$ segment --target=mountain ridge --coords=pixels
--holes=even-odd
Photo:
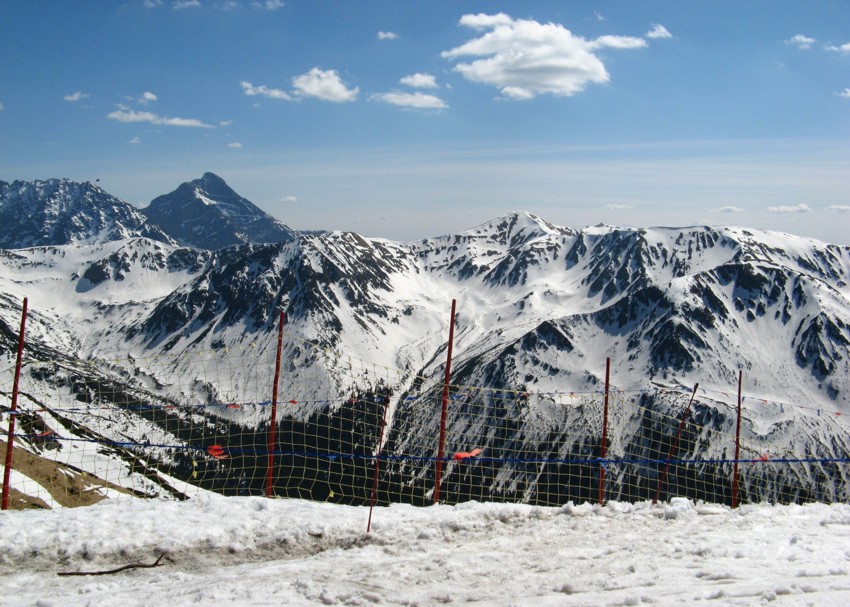
[[[606,358],[611,360],[613,384],[621,391],[639,391],[651,386],[674,390],[698,384],[706,390],[731,392],[742,370],[753,398],[808,405],[840,417],[850,413],[850,248],[786,234],[738,227],[628,228],[605,226],[577,229],[556,226],[534,214],[518,210],[460,233],[402,243],[339,231],[305,235],[272,244],[243,243],[208,251],[139,237],[124,240],[0,250],[0,347],[8,358],[21,297],[30,297],[33,347],[81,361],[79,374],[94,373],[133,378],[141,369],[97,362],[213,352],[223,358],[234,355],[234,369],[250,369],[260,354],[244,346],[269,340],[281,312],[286,316],[285,379],[295,385],[314,372],[301,415],[324,419],[331,428],[343,427],[352,411],[330,407],[320,394],[348,394],[353,390],[345,370],[346,357],[401,371],[387,425],[387,446],[413,450],[428,423],[418,397],[426,379],[437,385],[445,368],[449,308],[457,301],[451,384],[532,395],[530,401],[492,405],[492,422],[501,428],[481,448],[538,451],[569,457],[564,441],[579,430],[563,427],[552,430],[528,411],[546,411],[547,393],[599,392]],[[826,422],[779,417],[752,407],[748,424],[793,446],[797,453],[850,454],[848,440]],[[706,398],[699,404],[698,424],[729,424],[728,410]],[[200,378],[185,377],[197,400],[218,398],[219,388]],[[641,405],[674,414],[675,401],[662,394],[642,397]],[[705,442],[682,456],[722,455],[727,446],[712,443],[707,433]],[[393,463],[386,472],[410,482],[428,475],[425,465],[413,472]],[[460,438],[467,421],[462,403],[449,419],[449,434]],[[257,431],[256,420],[233,413],[226,423],[242,423],[244,432]],[[310,349],[338,353],[333,360],[305,353]],[[414,451],[408,455],[426,461],[433,453]],[[153,377],[148,384],[166,386],[166,377]],[[639,427],[649,441],[657,429]],[[570,419],[589,425],[579,410]]]

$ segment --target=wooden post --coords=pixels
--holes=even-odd
[[[660,493],[662,487],[666,478],[670,463],[673,456],[677,451],[679,441],[685,424],[687,420],[690,408],[698,388],[698,383],[694,385],[694,386],[692,395],[684,412],[673,444],[668,455],[663,473],[659,481],[655,495],[653,499],[653,505],[657,503]]]
[[[379,441],[376,455],[372,491],[368,521],[367,526],[367,535],[371,530],[371,524],[373,509],[375,504],[376,498],[380,467],[380,462],[382,453],[384,436],[386,424],[387,414],[390,402],[390,396],[385,394],[385,398],[382,422]]]
[[[438,452],[436,464],[435,485],[433,496],[434,503],[439,503],[440,493],[440,488],[444,456],[445,441],[450,375],[455,320],[456,300],[452,300],[450,325],[447,355],[442,403],[440,430]]]
[[[10,480],[13,458],[13,449],[16,419],[17,415],[17,404],[19,389],[19,381],[21,369],[24,344],[25,327],[28,307],[28,299],[24,297],[21,318],[17,355],[9,419],[4,471],[2,489],[2,502],[0,502],[0,510],[7,510],[9,506],[10,488]]]
[[[279,317],[278,337],[276,354],[275,373],[273,383],[272,406],[269,430],[267,474],[265,492],[266,497],[271,497],[273,492],[273,471],[275,458],[276,442],[277,407],[279,384],[281,361],[284,323],[285,316],[282,310]]]
[[[737,411],[735,450],[732,491],[732,509],[736,508],[738,504],[738,467],[740,451],[740,436],[741,424],[742,402],[742,370],[739,370],[738,392]]]
[[[602,434],[600,452],[599,488],[598,489],[598,502],[601,507],[604,503],[604,489],[606,468],[607,440],[608,413],[609,401],[610,379],[610,356],[606,360],[605,390],[604,397],[603,420]]]

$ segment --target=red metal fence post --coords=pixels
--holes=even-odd
[[[273,490],[273,472],[276,443],[277,407],[280,372],[282,350],[284,319],[284,312],[281,310],[279,318],[278,337],[276,354],[275,373],[273,383],[272,406],[269,430],[267,474],[265,492],[266,497],[271,497]]]
[[[673,456],[677,451],[679,441],[690,410],[691,405],[695,397],[696,392],[698,388],[698,383],[694,385],[693,392],[681,420],[676,437],[668,455],[663,473],[659,481],[655,495],[653,499],[653,505],[657,503],[660,492],[666,478],[670,463]]]
[[[380,468],[380,462],[383,446],[383,441],[386,425],[387,411],[389,407],[390,401],[389,395],[386,395],[384,405],[383,416],[378,446],[376,454],[372,491],[368,521],[367,526],[367,534],[370,533],[372,516],[374,506],[376,499],[377,487]]]
[[[603,420],[602,434],[600,452],[599,488],[598,489],[598,502],[601,507],[604,503],[604,488],[606,468],[607,440],[608,413],[610,381],[610,356],[606,360],[605,390],[604,397]]]
[[[741,411],[742,413],[742,370],[739,370],[738,392],[737,411],[735,450],[732,491],[732,509],[736,508],[738,504],[738,468],[740,449]]]
[[[452,299],[452,303],[447,356],[442,403],[440,431],[437,461],[436,462],[435,486],[433,494],[433,500],[435,504],[439,502],[444,454],[446,427],[451,361],[455,320],[456,300]]]
[[[10,410],[3,479],[2,492],[2,503],[0,503],[0,510],[7,510],[9,506],[10,488],[10,479],[13,457],[13,447],[15,428],[17,413],[17,404],[19,388],[19,382],[24,344],[24,338],[28,304],[28,299],[24,297],[21,318],[16,364]]]

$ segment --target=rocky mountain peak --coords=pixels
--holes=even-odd
[[[208,171],[199,179],[183,183],[171,193],[155,198],[143,212],[149,220],[160,226],[182,244],[204,249],[214,250],[238,244],[284,242],[295,237],[295,231],[263,211],[251,202],[238,194],[220,177]]]
[[[161,229],[148,223],[143,215],[133,206],[109,194],[91,182],[77,182],[67,179],[31,180],[0,184],[0,248],[20,248],[48,245],[81,244],[119,240],[136,237],[145,237],[165,242],[173,242]]]

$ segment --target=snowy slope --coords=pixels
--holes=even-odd
[[[0,526],[0,605],[77,606],[106,604],[195,606],[200,604],[255,605],[476,605],[607,606],[640,605],[674,606],[698,604],[844,607],[850,600],[850,509],[847,505],[745,506],[737,510],[678,499],[667,505],[611,503],[602,508],[584,504],[552,508],[480,503],[422,508],[401,505],[374,509],[371,534],[365,534],[369,508],[258,498],[225,498],[213,496],[183,502],[114,500],[83,509],[2,513]],[[159,567],[130,569],[100,576],[56,576],[60,573],[111,571],[130,564],[152,564],[162,555]]]
[[[284,360],[289,362],[282,390],[312,404],[299,409],[300,416],[336,414],[326,395],[348,395],[358,389],[348,370],[347,357],[382,370],[394,393],[385,442],[415,457],[431,457],[417,433],[427,432],[417,391],[432,399],[443,370],[451,300],[457,300],[452,384],[529,393],[527,402],[500,409],[495,423],[511,431],[480,446],[498,451],[509,447],[563,456],[587,443],[598,422],[586,416],[552,412],[547,394],[599,390],[607,356],[612,360],[612,382],[619,390],[686,389],[697,383],[703,388],[701,422],[728,430],[732,420],[727,403],[705,394],[734,392],[739,369],[745,370],[747,397],[807,406],[828,413],[850,413],[850,249],[783,234],[731,227],[625,229],[601,226],[580,230],[557,227],[532,214],[518,211],[458,234],[404,244],[337,231],[273,244],[247,244],[207,252],[138,240],[83,246],[47,247],[6,251],[0,257],[0,281],[6,305],[1,313],[6,357],[11,351],[21,297],[30,296],[33,343],[83,361],[132,360],[125,373],[149,378],[150,386],[172,382],[164,373],[181,375],[180,387],[166,397],[179,401],[228,402],[237,383],[241,401],[265,402],[269,389],[255,377],[269,365],[279,313],[287,315]],[[743,428],[760,447],[772,439],[793,453],[846,457],[850,452],[842,417],[813,422],[763,410],[754,412]],[[816,495],[849,496],[846,481],[818,469],[808,472],[804,483]],[[186,361],[212,350],[219,365],[230,365],[228,385],[213,385]],[[730,457],[710,431],[682,457]],[[256,412],[221,411],[215,415],[249,429],[261,423]],[[682,404],[655,394],[641,405],[675,417]],[[166,371],[146,368],[138,358],[175,355],[187,354]],[[449,421],[449,437],[468,432],[469,417],[459,407]],[[640,440],[646,429],[625,418],[621,430]],[[509,486],[517,479],[490,479],[492,489]],[[404,473],[420,480],[428,473],[426,465]],[[111,377],[116,368],[97,370]],[[314,356],[311,349],[336,354]],[[528,478],[531,488],[543,479]]]

